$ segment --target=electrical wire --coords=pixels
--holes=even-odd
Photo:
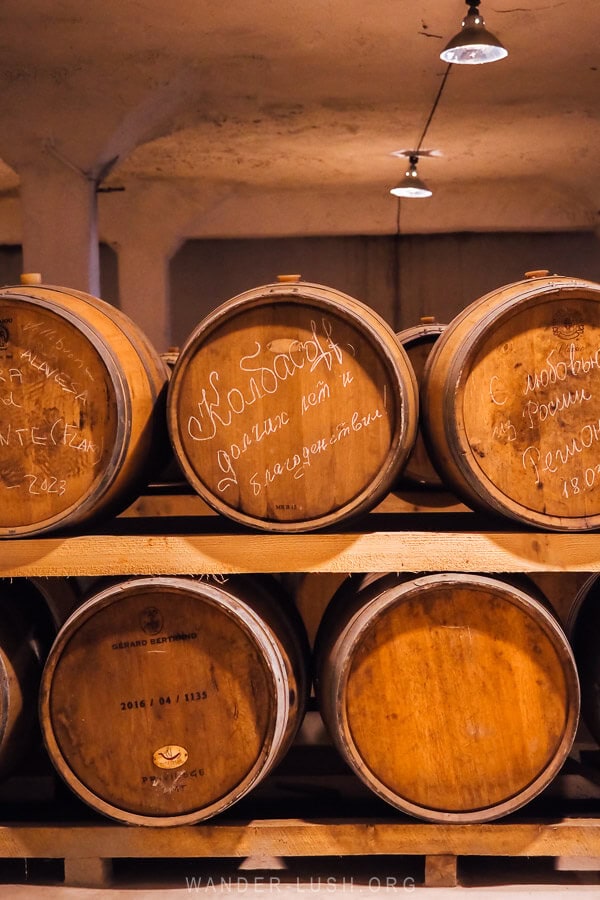
[[[396,233],[395,250],[393,262],[394,268],[394,328],[397,332],[400,327],[400,308],[401,304],[400,271],[401,201],[401,197],[397,197],[396,225]],[[416,147],[414,151],[411,151],[411,155],[418,156],[420,150],[430,126],[442,95],[453,63],[448,63],[424,127]]]
[[[453,64],[452,63],[448,63],[433,104],[425,125],[422,133],[415,150],[415,155],[417,155],[422,145],[442,95],[448,77]]]

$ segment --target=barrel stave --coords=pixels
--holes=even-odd
[[[402,331],[397,334],[398,340],[406,352],[414,372],[419,390],[423,381],[428,358],[436,342],[446,326],[439,323],[431,322],[413,326]],[[438,490],[444,487],[443,481],[433,464],[425,442],[420,420],[416,439],[412,450],[400,474],[399,485],[413,485],[434,490]]]
[[[418,401],[414,372],[392,329],[365,304],[320,285],[266,285],[227,301],[200,323],[182,348],[170,382],[167,403],[167,420],[175,455],[189,483],[215,510],[245,525],[269,531],[304,531],[329,526],[369,510],[389,491],[416,438]]]
[[[354,771],[375,793],[400,810],[430,821],[478,822],[491,820],[516,810],[537,795],[556,776],[574,740],[579,715],[579,689],[575,664],[566,638],[553,615],[536,598],[536,590],[525,593],[520,585],[485,576],[454,574],[417,576],[388,574],[359,581],[351,579],[334,598],[323,619],[316,641],[316,694],[324,719],[336,746]]]
[[[5,778],[12,773],[40,747],[41,741],[37,711],[38,698],[43,666],[60,625],[77,604],[79,599],[77,590],[69,580],[61,578],[31,579],[26,578],[0,579],[0,778]]]
[[[136,495],[167,450],[164,411],[167,377],[166,368],[141,331],[123,314],[97,298],[56,286],[34,285],[0,289],[0,317],[4,323],[0,343],[1,386],[3,403],[0,421],[0,492],[3,514],[0,520],[0,537],[40,534],[60,528],[70,528],[123,509]]]
[[[555,276],[535,278],[502,287],[475,301],[452,321],[436,344],[427,365],[421,395],[424,430],[428,449],[436,466],[453,491],[470,506],[532,526],[559,531],[585,531],[600,526],[597,460],[597,443],[600,432],[600,392],[598,388],[598,349],[600,345],[600,286],[580,279]]]
[[[303,716],[308,688],[306,641],[298,619],[286,613],[273,583],[242,576],[223,580],[162,577],[115,582],[95,593],[65,624],[56,640],[43,673],[40,710],[44,739],[52,762],[71,789],[93,808],[110,817],[131,824],[165,826],[202,821],[228,808],[261,781],[287,750]]]

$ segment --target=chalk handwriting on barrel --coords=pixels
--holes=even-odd
[[[330,372],[332,368],[334,355],[338,363],[342,363],[343,355],[339,346],[333,339],[333,329],[329,320],[322,316],[321,323],[323,335],[317,334],[317,323],[311,319],[311,338],[302,342],[297,339],[279,339],[268,343],[266,348],[277,354],[284,356],[299,353],[304,356],[298,367],[303,368],[306,360],[310,365],[309,371],[313,372],[320,363],[324,363]]]
[[[0,395],[0,401],[4,406],[11,407],[22,408],[22,404],[18,403],[14,396],[14,392],[10,391],[9,393],[4,395]]]
[[[527,401],[523,410],[522,414],[528,424],[528,428],[534,428],[539,422],[543,422],[570,408],[572,406],[580,405],[593,399],[593,396],[585,387],[574,391],[563,392],[562,395],[556,395],[544,403],[532,400]]]
[[[254,495],[258,496],[262,490],[287,473],[292,473],[295,480],[304,476],[304,470],[311,465],[313,458],[329,451],[331,447],[353,434],[371,426],[376,420],[384,418],[378,407],[374,412],[365,414],[354,412],[349,423],[345,422],[340,422],[328,437],[322,437],[282,460],[276,461],[264,469],[262,473],[256,472],[250,477],[249,482],[252,487]]]
[[[317,406],[326,400],[331,399],[331,392],[332,388],[330,383],[323,380],[319,379],[313,390],[303,395],[301,399],[301,414],[304,415],[309,409]],[[342,388],[345,389],[355,380],[350,370],[346,370],[340,373]],[[386,386],[384,384],[383,388],[385,397]],[[386,405],[384,398],[384,406]]]
[[[0,369],[0,383],[9,383],[16,382],[23,383],[23,372],[18,368],[12,367],[7,369]]]
[[[218,371],[212,370],[209,375],[209,387],[202,389],[200,399],[197,403],[197,415],[189,416],[187,426],[188,435],[195,441],[213,440],[220,426],[228,429],[235,417],[246,414],[247,409],[268,395],[275,395],[281,384],[306,367],[311,373],[323,366],[330,373],[336,364],[341,365],[343,361],[343,352],[333,338],[333,329],[328,320],[324,318],[320,321],[323,334],[317,333],[317,323],[311,319],[311,336],[307,341],[285,341],[286,351],[279,350],[267,358],[263,346],[259,341],[255,341],[253,351],[241,357],[238,368],[243,372],[250,373],[250,377],[242,387],[234,386],[227,389],[220,386],[221,377]],[[269,346],[277,348],[281,345],[271,341]]]
[[[0,369],[0,401],[4,406],[21,408],[23,404],[20,404],[15,396],[17,385],[23,384],[23,375],[20,369],[12,367],[7,369]],[[1,390],[3,385],[6,385],[5,391]]]
[[[54,350],[58,351],[64,355],[70,362],[78,367],[91,381],[95,380],[93,375],[88,368],[83,360],[78,356],[58,333],[55,329],[47,326],[41,321],[27,322],[23,325],[23,333],[29,332],[34,333],[38,339],[43,338],[45,343],[50,343]]]
[[[65,493],[68,482],[55,476],[37,475],[29,473],[24,475],[24,480],[28,487],[28,493],[33,495],[56,494],[61,496]],[[12,485],[13,488],[18,486]]]
[[[600,369],[600,347],[586,356],[578,355],[575,343],[570,343],[567,360],[556,358],[556,349],[552,350],[546,358],[546,365],[531,373],[527,373],[524,394],[525,395],[547,387],[560,381],[564,381],[568,378],[587,374],[594,369]]]
[[[303,416],[309,409],[319,405],[331,397],[331,390],[328,383],[320,380],[316,386],[315,390],[303,395],[301,401],[301,412]]]
[[[578,494],[591,491],[600,484],[600,463],[589,466],[578,474],[567,479],[563,479],[561,493],[567,499]]]
[[[517,431],[509,417],[507,420],[497,422],[493,427],[492,438],[494,438],[502,441],[511,442],[515,441],[517,436]]]
[[[495,404],[501,406],[507,402],[507,395],[505,390],[503,387],[499,376],[495,375],[490,379],[489,386],[489,393],[491,401]]]
[[[71,379],[69,375],[47,361],[36,353],[30,350],[24,350],[20,355],[20,359],[29,364],[30,367],[40,372],[48,380],[54,380],[65,393],[75,394],[75,399],[83,403],[87,402],[88,393],[87,389],[84,390],[79,384]]]
[[[540,368],[525,374],[522,396],[526,398],[521,413],[525,425],[529,430],[537,428],[541,423],[555,419],[573,407],[579,407],[592,401],[594,397],[589,385],[578,385],[573,389],[567,388],[548,397],[547,392],[549,387],[600,370],[600,347],[588,355],[578,354],[576,344],[572,343],[568,347],[567,358],[560,358],[556,347],[546,355],[546,364]],[[498,375],[492,375],[488,387],[490,399],[496,406],[505,406],[511,398]],[[545,471],[552,471],[554,452],[559,463],[578,452],[576,448],[587,441],[584,427],[581,440],[574,439],[574,444],[549,453],[549,463],[545,464]],[[507,419],[502,423],[495,422],[492,432],[492,438],[511,441],[516,436],[514,420]],[[533,448],[529,447],[524,451],[522,458],[524,468],[530,468],[537,477],[540,456],[536,460]],[[532,395],[544,391],[544,400]]]
[[[60,417],[49,426],[38,426],[16,427],[11,423],[5,424],[0,424],[0,446],[18,446],[22,447],[30,445],[64,446],[82,453],[88,454],[95,460],[101,456],[102,446],[91,439],[74,424],[67,422],[64,418]]]
[[[44,473],[25,473],[23,476],[20,469],[17,473],[5,469],[2,473],[2,487],[7,490],[25,489],[28,494],[33,495],[37,495],[56,494],[61,496],[67,491],[68,479],[55,475]]]
[[[529,446],[523,451],[522,458],[523,469],[532,471],[536,484],[540,484],[540,472],[554,474],[558,472],[561,467],[567,464],[572,460],[577,458],[586,450],[600,442],[600,419],[594,422],[587,423],[579,430],[578,434],[565,443],[543,453],[535,446]]]
[[[227,449],[220,448],[217,452],[217,463],[224,476],[217,484],[217,489],[223,493],[228,487],[237,485],[237,477],[232,463],[238,460],[253,445],[259,443],[267,437],[277,432],[290,422],[287,411],[283,410],[281,412],[252,425],[241,437],[237,442],[232,442]]]

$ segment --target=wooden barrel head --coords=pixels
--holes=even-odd
[[[426,390],[422,393],[425,428],[436,466],[467,503],[537,526],[557,530],[588,530],[600,526],[600,467],[597,460],[600,436],[600,285],[556,276],[508,285],[476,301],[450,324],[433,349],[426,375]]]
[[[434,821],[486,821],[516,810],[546,786],[562,765],[574,739],[579,709],[577,676],[566,638],[547,609],[517,589],[483,576],[433,575],[394,585],[394,575],[381,580],[363,597],[364,605],[331,645],[320,680],[326,717],[337,732],[337,743],[358,775],[379,795],[405,812]]]
[[[73,527],[124,508],[147,482],[154,467],[157,472],[166,458],[166,432],[164,414],[167,374],[165,365],[140,329],[119,310],[90,295],[55,286],[38,285],[1,288],[0,297],[0,538]]]
[[[81,325],[72,318],[25,298],[0,296],[0,493],[2,497],[1,529],[5,534],[26,532],[31,523],[42,530],[45,523],[66,517],[92,494],[111,463],[118,432],[123,428],[123,394],[119,390],[120,377],[101,342],[82,332]]]
[[[373,507],[390,488],[416,437],[418,399],[413,371],[392,330],[372,310],[350,297],[320,286],[303,283],[268,285],[229,300],[200,324],[182,350],[171,379],[167,404],[170,435],[180,466],[193,487],[216,510],[244,524],[268,530],[299,531],[323,527]]]
[[[42,683],[41,722],[50,757],[67,783],[84,800],[104,814],[129,823],[167,825],[198,821],[220,812],[248,791],[268,770],[288,733],[290,705],[301,708],[296,685],[287,677],[283,654],[269,629],[251,609],[210,582],[163,578],[133,580],[104,590],[79,608],[63,628],[49,656]]]

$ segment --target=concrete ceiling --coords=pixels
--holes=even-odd
[[[314,233],[371,231],[390,232],[397,226],[397,202],[387,193],[406,167],[393,152],[416,147],[447,69],[438,55],[467,10],[462,0],[303,0],[216,1],[212,0],[52,0],[4,0],[0,13],[1,56],[0,67],[0,198],[18,194],[23,173],[50,158],[98,180],[102,187],[125,190],[100,194],[101,208],[124,203],[137,192],[159,190],[168,196],[213,198],[211,208],[225,204],[229,213],[214,217],[209,233],[234,232],[241,198],[272,198],[306,204],[301,230]],[[485,66],[452,66],[421,148],[436,153],[420,162],[418,171],[434,191],[432,199],[402,201],[402,229],[408,231],[598,228],[600,217],[600,0],[481,0],[487,25],[509,48],[508,59]],[[188,231],[203,233],[202,225],[187,216]]]

